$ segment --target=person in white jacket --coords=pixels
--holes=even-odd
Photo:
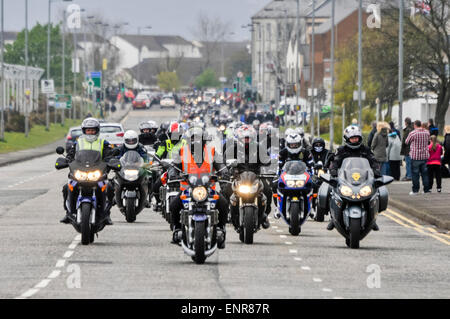
[[[402,156],[400,155],[402,143],[396,131],[391,130],[388,136],[388,143],[387,152],[390,170],[390,174],[396,181],[400,180],[400,165],[401,167]]]

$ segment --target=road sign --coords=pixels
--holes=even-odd
[[[72,97],[71,95],[63,94],[56,94],[55,97],[55,107],[58,108],[64,108],[71,109],[72,105]]]
[[[107,64],[108,62],[106,58],[104,58],[102,62],[102,70],[107,70]]]
[[[91,79],[94,83],[94,87],[97,88],[101,88],[102,76],[102,72],[100,71],[96,71],[94,72],[87,72],[86,75],[86,80],[88,83]]]
[[[244,75],[242,71],[240,71],[237,73],[237,77],[239,78],[242,78]]]
[[[358,96],[358,92],[357,90],[353,92],[353,99],[354,101],[358,101],[359,100]],[[362,101],[365,101],[366,99],[366,92],[364,91],[362,91]]]
[[[227,82],[227,78],[225,77],[220,77],[219,80],[221,83],[226,83]]]
[[[42,80],[41,83],[41,92],[44,94],[53,94],[54,92],[54,80],[52,79],[48,79],[50,80]]]

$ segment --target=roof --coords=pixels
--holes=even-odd
[[[168,51],[163,45],[188,45],[192,46],[192,43],[179,36],[175,35],[131,35],[121,34],[123,35],[117,35],[137,48],[145,46],[151,51]]]
[[[287,10],[287,18],[296,18],[297,12],[297,0],[273,0],[265,6],[252,17],[252,19],[269,19],[284,18],[285,14],[283,10]],[[300,6],[300,16],[304,16],[308,11],[307,7],[302,3],[305,1],[301,1]]]
[[[335,8],[335,25],[339,24],[339,23],[345,19],[358,9],[358,4],[355,0],[354,2],[347,0],[337,0]],[[331,30],[332,23],[330,18],[315,29],[315,34],[320,34],[325,33]],[[327,3],[323,8],[323,10],[327,10],[331,13],[331,3]]]

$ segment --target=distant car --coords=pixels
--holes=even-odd
[[[123,143],[124,131],[123,126],[119,123],[100,123],[100,138],[101,138],[107,141],[114,147],[120,147]],[[75,142],[82,134],[81,126],[69,128],[69,132],[66,137],[66,150],[70,149]]]
[[[132,103],[134,111],[136,109],[146,109],[150,108],[151,104],[150,96],[145,93],[139,93],[133,101]]]
[[[78,127],[71,127],[66,137],[66,150],[70,149],[74,143],[78,138],[78,137],[82,135],[82,131],[80,126],[76,126]]]
[[[173,96],[166,95],[164,96],[163,96],[160,102],[161,107],[170,107],[175,108],[176,104],[175,100]]]

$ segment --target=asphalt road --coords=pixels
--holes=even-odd
[[[115,224],[104,229],[92,246],[81,246],[78,235],[72,226],[60,224],[59,220],[63,215],[61,187],[66,182],[67,171],[55,171],[54,166],[57,154],[41,158],[0,168],[0,298],[251,298],[449,298],[450,236],[426,225],[419,224],[403,213],[390,210],[379,217],[380,232],[371,232],[361,243],[361,249],[353,250],[346,247],[344,239],[335,231],[326,231],[326,224],[310,220],[303,227],[300,237],[289,236],[288,227],[281,221],[271,219],[271,228],[257,232],[254,245],[242,245],[232,227],[228,227],[226,249],[217,251],[202,265],[195,265],[179,246],[170,244],[171,234],[168,224],[156,213],[146,208],[132,225],[126,222],[115,206],[112,212],[112,218]],[[136,129],[139,121],[152,119],[159,121],[170,120],[178,116],[178,110],[163,110],[156,107],[148,111],[132,111],[124,121],[125,129]]]

